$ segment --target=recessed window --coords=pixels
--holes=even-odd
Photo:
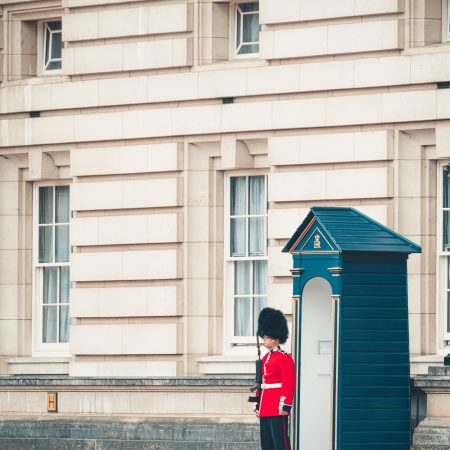
[[[441,325],[441,330],[440,334],[445,342],[450,340],[450,165],[446,164],[442,166],[441,176],[442,176],[440,207],[440,218],[439,223],[441,223],[440,232],[440,253],[440,260],[439,265],[440,277],[440,292],[439,321]]]
[[[44,9],[38,11],[33,9],[27,12],[23,13],[12,14],[12,20],[7,22],[7,36],[11,46],[14,50],[6,62],[7,66],[7,76],[9,80],[14,80],[23,79],[45,75],[57,75],[61,72],[62,66],[62,50],[63,46],[62,37],[62,22],[60,17],[56,17],[48,16],[51,12]]]
[[[69,258],[70,254],[69,233],[70,210],[69,203],[69,186],[39,186],[37,190],[36,231],[35,269],[36,295],[37,302],[36,333],[39,348],[51,345],[54,347],[69,342],[69,303],[70,273]]]
[[[442,242],[443,248],[441,249],[445,252],[450,252],[450,166],[446,164],[443,168],[443,190],[442,211],[443,235]]]
[[[51,21],[43,22],[43,34],[44,38],[43,47],[43,57],[44,55],[43,70],[45,71],[60,70],[62,66],[62,23],[59,19],[55,21]]]
[[[255,54],[259,53],[259,34],[260,30],[259,17],[259,2],[250,2],[248,3],[237,3],[236,8],[235,24],[236,30],[236,43],[235,50],[237,55],[242,55]]]
[[[259,312],[267,305],[268,274],[267,269],[267,209],[266,178],[263,174],[254,176],[235,176],[229,178],[229,247],[227,267],[227,275],[230,295],[228,296],[230,304],[229,312],[230,316],[230,331],[233,336],[232,341],[236,343],[245,342],[248,337],[255,336]]]

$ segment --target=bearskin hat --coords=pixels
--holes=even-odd
[[[288,330],[287,321],[285,317],[281,311],[270,307],[265,307],[267,308],[262,309],[259,315],[258,320],[258,324],[257,335],[261,337],[268,336],[274,339],[279,339],[280,344],[284,344],[287,339],[289,334]]]

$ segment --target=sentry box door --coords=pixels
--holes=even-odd
[[[299,387],[300,391],[299,402],[301,406],[299,413],[299,440],[301,449],[330,449],[331,425],[332,386],[331,382],[332,362],[331,358],[332,344],[332,312],[331,287],[328,281],[322,278],[316,277],[307,282],[303,290],[301,305],[301,347],[300,352],[303,362],[300,369],[300,375],[301,383]]]

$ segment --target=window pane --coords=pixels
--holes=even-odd
[[[240,9],[244,12],[248,12],[257,11],[259,10],[259,3],[257,2],[253,2],[249,3],[243,3],[239,4]]]
[[[46,70],[57,70],[61,69],[62,66],[61,61],[52,61],[48,63],[46,67]]]
[[[449,171],[450,173],[450,168],[449,166],[445,166],[443,172],[443,207],[446,208],[450,207],[449,206],[450,182],[450,176]]]
[[[57,267],[45,267],[43,270],[43,303],[46,304],[57,303]]]
[[[50,21],[52,22],[47,22],[49,29],[54,30],[61,30],[62,28],[62,22],[60,21]]]
[[[246,256],[246,218],[237,218],[235,219],[231,219],[230,228],[230,252],[232,256]]]
[[[245,204],[246,196],[246,181],[245,177],[232,177],[230,181],[230,185],[231,197],[230,201],[231,203],[230,213],[232,216],[239,215],[246,215],[246,208]]]
[[[249,179],[249,214],[253,215],[260,214],[265,214],[266,210],[265,205],[265,189],[264,176],[250,176]]]
[[[238,54],[246,54],[259,53],[259,44],[243,44],[240,48],[238,52]]]
[[[39,224],[48,224],[53,222],[53,187],[39,187]]]
[[[43,311],[43,343],[56,343],[57,327],[57,306],[44,306]]]
[[[252,322],[251,317],[251,310],[250,308],[251,302],[250,298],[235,298],[235,309],[234,332],[235,336],[252,336],[251,327]]]
[[[52,33],[51,52],[51,59],[59,59],[61,58],[62,50],[62,33],[60,32],[54,32]]]
[[[69,186],[57,186],[56,189],[55,207],[56,209],[56,218],[55,223],[68,223],[70,214],[69,207]]]
[[[267,261],[253,261],[253,293],[260,295],[267,295],[267,286],[268,282],[267,267]]]
[[[447,332],[450,333],[450,292],[447,292]]]
[[[450,291],[447,290],[447,303],[446,308],[447,306],[446,315],[446,323],[447,333],[450,333]],[[447,257],[447,289],[450,289],[450,257]]]
[[[64,343],[70,342],[69,341],[69,306],[65,305],[60,307],[60,314],[59,335],[59,342]]]
[[[236,50],[241,44],[241,32],[242,20],[242,16],[241,12],[238,7],[236,10]]]
[[[53,226],[40,226],[39,229],[39,263],[44,263],[53,262]]]
[[[243,43],[254,43],[259,42],[259,14],[244,14],[243,17]]]
[[[259,217],[257,218],[249,218],[249,254],[254,256],[259,255],[265,255],[265,217]]]
[[[51,32],[49,28],[49,23],[45,23],[44,25],[45,37],[44,60],[44,67],[46,70],[48,64],[51,59],[50,53],[51,37]]]
[[[234,264],[234,295],[250,295],[250,267],[251,261],[236,261]]]
[[[69,303],[70,278],[70,272],[69,267],[61,267],[60,270],[60,302],[63,303]]]
[[[444,211],[443,214],[443,250],[446,251],[450,249],[450,211]]]
[[[61,68],[62,42],[61,21],[53,21],[51,22],[46,22],[44,25],[45,36],[44,57],[44,70],[56,70]]]
[[[267,297],[255,297],[253,303],[253,333],[251,334],[256,335],[258,317],[260,312],[263,308],[267,306]]]
[[[69,225],[63,225],[61,226],[56,226],[55,234],[56,246],[56,254],[55,256],[56,262],[69,262]]]

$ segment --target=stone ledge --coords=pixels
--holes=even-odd
[[[424,390],[431,389],[437,389],[441,388],[445,390],[450,393],[450,377],[428,377],[424,378],[418,378],[414,379],[414,386],[418,387]]]
[[[450,366],[431,366],[433,367],[429,367],[428,374],[430,376],[445,376],[450,377]]]
[[[430,366],[428,369],[428,375],[424,375],[418,376],[414,378],[414,386],[421,388],[425,391],[430,390],[444,389],[448,392],[450,392],[450,366]]]
[[[84,388],[94,387],[99,388],[103,387],[108,388],[131,388],[148,387],[171,388],[169,387],[191,389],[200,387],[206,389],[211,388],[215,390],[223,388],[244,387],[252,386],[254,381],[254,377],[243,377],[229,376],[213,377],[209,376],[195,377],[145,377],[127,378],[119,377],[109,378],[101,377],[37,376],[0,376],[0,389],[11,388],[41,387],[44,388],[52,387],[67,388]]]

